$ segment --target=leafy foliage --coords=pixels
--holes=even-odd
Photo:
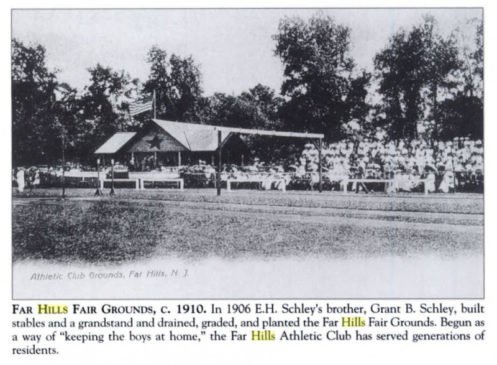
[[[146,60],[150,66],[149,78],[142,84],[127,73],[98,64],[88,69],[89,76],[88,84],[81,92],[57,79],[57,70],[49,70],[46,64],[46,49],[40,44],[27,45],[16,39],[12,39],[12,110],[13,166],[60,163],[63,149],[68,160],[92,161],[93,151],[117,130],[136,130],[150,119],[152,113],[145,113],[131,118],[128,113],[129,105],[137,99],[156,94],[157,118],[257,129],[321,132],[329,142],[360,134],[373,135],[377,126],[384,128],[391,139],[416,138],[418,123],[428,121],[433,125],[431,137],[445,139],[460,136],[483,137],[483,23],[477,20],[473,39],[469,48],[457,43],[453,35],[446,37],[439,35],[434,17],[424,16],[424,21],[408,30],[401,30],[392,36],[385,48],[378,52],[374,58],[375,74],[357,69],[350,54],[351,29],[318,12],[307,21],[297,17],[281,19],[276,36],[274,53],[282,60],[284,77],[280,95],[267,86],[259,84],[235,96],[218,92],[211,96],[203,96],[201,70],[191,56],[181,57],[155,46],[149,50]],[[299,141],[247,137],[247,142],[255,154],[262,158],[276,160],[283,156],[290,157],[300,148]],[[376,106],[369,105],[374,95],[373,84],[382,98]],[[353,125],[360,125],[359,132]]]
[[[435,32],[435,20],[430,17],[425,17],[424,23],[414,27],[408,32],[402,29],[391,38],[387,47],[375,56],[375,67],[379,81],[379,91],[383,98],[383,106],[381,111],[385,114],[384,120],[388,127],[391,139],[406,138],[411,139],[417,137],[417,126],[419,121],[423,119],[426,104],[431,105],[431,117],[437,126],[438,122],[437,112],[439,95],[440,91],[447,91],[457,86],[450,77],[460,66],[457,49],[454,39],[450,37],[446,39]],[[436,127],[434,137],[438,138]]]
[[[147,61],[150,65],[150,72],[149,77],[144,86],[144,92],[150,95],[155,91],[156,95],[157,109],[157,117],[163,119],[185,121],[199,121],[201,100],[203,91],[201,87],[201,75],[200,70],[191,56],[183,58],[173,54],[168,58],[167,52],[154,45],[149,51]]]
[[[55,102],[54,91],[57,86],[56,71],[48,70],[45,61],[45,48],[40,45],[27,46],[18,40],[12,39],[12,112],[13,162],[13,166],[36,163],[44,163],[56,159],[60,154],[60,143],[56,143],[61,133],[53,119]]]
[[[452,99],[448,99],[442,102],[440,106],[439,116],[441,123],[440,138],[444,140],[448,140],[456,137],[467,136],[474,140],[478,139],[483,140],[483,104],[481,99],[475,96],[467,96],[461,92]]]
[[[207,124],[219,125],[252,129],[278,130],[285,127],[279,117],[279,111],[284,101],[282,98],[276,95],[274,90],[267,86],[257,84],[256,86],[236,96],[216,92],[213,96],[206,99],[206,106],[203,110],[204,114],[203,122]],[[280,158],[286,149],[288,141],[266,137],[243,136],[246,142],[253,154],[268,160]]]
[[[358,89],[351,93],[353,76],[354,62],[349,54],[350,40],[350,28],[336,23],[331,17],[318,14],[306,22],[299,18],[284,18],[279,25],[279,32],[274,38],[276,42],[275,54],[280,57],[284,65],[284,79],[281,90],[282,95],[286,97],[286,101],[282,107],[281,116],[288,128],[295,130],[302,130],[312,132],[324,132],[328,140],[339,140],[343,135],[342,125],[347,122],[351,111],[353,100],[348,98],[349,94],[357,93]],[[353,86],[357,88],[362,83],[358,82]]]
[[[84,93],[79,101],[81,110],[79,118],[80,125],[84,126],[86,138],[81,142],[86,154],[82,151],[83,155],[89,156],[96,148],[114,133],[120,130],[125,130],[134,123],[130,119],[127,112],[130,96],[137,92],[136,91],[138,80],[132,80],[130,76],[124,71],[115,71],[110,68],[98,64],[88,70],[90,77],[89,84],[85,89]]]

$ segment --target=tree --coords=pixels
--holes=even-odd
[[[459,58],[455,38],[451,36],[445,39],[435,32],[436,20],[430,16],[426,16],[423,26],[424,56],[424,75],[426,79],[426,85],[428,89],[428,99],[431,112],[430,116],[433,121],[433,139],[439,139],[439,126],[440,122],[438,114],[438,104],[440,97],[440,93],[449,92],[457,86],[457,81],[450,77],[460,70],[462,64]]]
[[[274,36],[276,43],[275,54],[280,57],[284,65],[284,79],[281,90],[282,95],[287,99],[281,110],[281,115],[289,129],[313,132],[324,132],[327,140],[337,140],[341,138],[343,133],[341,126],[346,122],[350,111],[350,105],[347,101],[347,97],[350,91],[354,63],[349,54],[350,38],[350,31],[348,27],[337,24],[331,17],[318,14],[306,22],[299,18],[285,18],[280,21],[278,34]]]
[[[440,114],[440,138],[444,140],[449,140],[455,137],[465,136],[474,139],[483,139],[483,104],[481,99],[475,96],[469,96],[459,92],[454,98],[444,100],[440,105],[439,116]]]
[[[375,56],[375,68],[378,72],[377,76],[380,80],[379,91],[383,98],[383,111],[387,117],[383,120],[389,121],[390,128],[388,128],[390,137],[394,139],[401,138],[414,138],[417,134],[417,124],[422,111],[422,105],[421,90],[425,83],[421,75],[422,71],[421,66],[423,62],[423,42],[421,29],[415,28],[409,33],[402,30],[390,39],[388,47]]]
[[[27,46],[18,40],[12,39],[12,112],[13,166],[50,162],[60,156],[60,144],[54,143],[59,133],[53,117],[54,111],[54,91],[57,85],[56,71],[49,71],[45,62],[46,49],[38,44]]]
[[[80,123],[84,124],[85,136],[84,141],[81,141],[81,152],[83,158],[90,158],[93,151],[108,138],[117,131],[122,130],[127,130],[132,123],[128,115],[129,95],[136,86],[138,80],[132,80],[130,76],[123,71],[115,71],[111,68],[97,64],[96,66],[88,69],[90,76],[90,83],[85,88],[83,95],[77,103],[81,110],[78,114],[78,118]]]
[[[461,80],[459,90],[453,97],[442,102],[439,109],[440,123],[440,137],[443,139],[450,139],[463,136],[475,139],[483,139],[483,24],[481,19],[473,19],[468,22],[470,24],[476,24],[474,36],[469,47],[465,40],[466,35],[462,31],[458,31],[462,41],[460,46],[461,66],[458,75]]]
[[[155,91],[156,95],[157,109],[157,117],[162,118],[183,121],[199,121],[200,110],[202,101],[201,74],[199,68],[195,63],[192,57],[181,58],[173,53],[168,59],[167,52],[154,45],[148,53],[147,61],[150,65],[150,72],[149,77],[144,86],[144,92],[150,95]]]
[[[244,103],[236,96],[218,92],[207,99],[208,111],[204,110],[203,114],[205,115],[204,123],[209,124],[245,128],[249,128],[251,117],[251,112],[248,105]]]
[[[375,67],[379,81],[379,91],[383,98],[383,106],[382,111],[386,116],[385,120],[389,125],[390,138],[406,138],[411,139],[417,137],[417,123],[422,119],[425,106],[430,106],[431,119],[435,121],[435,137],[437,137],[438,118],[437,113],[439,97],[441,92],[447,91],[455,86],[450,77],[460,66],[455,40],[451,37],[445,39],[435,32],[435,21],[432,17],[426,16],[423,24],[414,27],[408,32],[401,30],[390,39],[387,47],[375,56]]]
[[[481,90],[481,94],[483,97],[483,89],[482,85],[484,77],[484,59],[483,57],[484,53],[483,49],[484,45],[483,34],[483,22],[484,21],[480,20],[476,27],[476,31],[475,38],[476,49],[472,52],[470,56],[474,63],[474,70],[475,74],[479,77],[480,83],[478,86]]]
[[[259,84],[237,96],[221,93],[216,93],[204,102],[204,109],[202,113],[205,116],[202,122],[210,124],[245,128],[262,129],[279,129],[280,123],[278,116],[279,109],[283,101],[283,98],[275,96],[275,92],[267,86]]]
[[[476,96],[483,100],[483,29],[483,23],[481,19],[473,19],[468,21],[468,25],[476,23],[474,37],[468,46],[466,36],[460,29],[458,29],[461,45],[462,66],[460,76],[462,78],[463,90],[464,94],[470,97]]]
[[[282,98],[275,95],[275,91],[269,87],[264,85],[259,84],[237,96],[220,93],[216,93],[204,101],[204,106],[202,112],[203,117],[202,122],[209,124],[252,129],[259,129],[272,130],[281,129],[281,122],[279,118],[279,109],[283,102]],[[279,155],[278,149],[282,143],[281,139],[275,140],[268,137],[264,137],[244,136],[246,143],[255,155],[268,159]]]
[[[88,130],[86,122],[80,118],[82,112],[80,99],[77,94],[77,90],[71,87],[66,83],[59,83],[54,91],[53,105],[52,109],[53,113],[54,123],[56,129],[54,132],[57,137],[57,146],[64,150],[65,156],[68,160],[80,160],[80,157],[86,155],[85,146],[83,143],[87,137]]]
[[[280,97],[275,95],[275,91],[269,87],[258,83],[256,86],[248,90],[248,92],[242,92],[239,98],[242,102],[246,103],[249,107],[252,119],[249,123],[249,128],[260,129],[267,129],[272,130],[281,128],[281,121],[279,118],[279,110],[284,100]]]
[[[372,108],[368,100],[368,91],[372,78],[372,74],[363,70],[360,74],[351,80],[349,91],[347,96],[348,112],[347,119],[349,122],[353,122],[360,126],[363,135],[371,136],[374,132],[374,126],[371,120],[370,116]]]

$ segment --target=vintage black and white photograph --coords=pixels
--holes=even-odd
[[[12,294],[14,299],[262,299],[484,298],[484,167],[483,8],[332,8],[312,9],[274,9],[20,9],[12,11],[11,71],[12,89]]]

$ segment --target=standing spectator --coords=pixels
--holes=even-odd
[[[22,192],[24,191],[25,183],[25,172],[23,167],[19,167],[17,172],[16,175],[16,179],[18,187],[18,192]]]

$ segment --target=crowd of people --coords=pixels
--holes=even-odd
[[[380,141],[367,139],[361,142],[343,141],[323,146],[321,153],[322,169],[322,180],[325,190],[342,190],[349,188],[348,183],[352,179],[352,190],[358,188],[367,190],[366,184],[357,185],[354,181],[367,180],[389,181],[394,183],[386,185],[392,191],[404,191],[451,192],[459,191],[474,192],[483,192],[483,144],[481,140],[471,140],[467,138],[457,138],[450,141],[443,141],[432,143],[420,139],[409,141],[390,141],[385,143]],[[316,189],[319,182],[319,152],[314,144],[307,143],[298,158],[266,164],[255,157],[251,164],[243,166],[223,165],[221,180],[237,180],[238,182],[261,181],[263,186],[277,188],[284,182],[289,189]],[[215,169],[207,164],[201,163],[184,169],[183,173],[187,178],[195,177],[212,182],[215,175]],[[374,182],[368,182],[374,188]]]
[[[49,187],[61,185],[61,179],[64,174],[66,175],[66,185],[69,181],[71,175],[76,176],[81,174],[81,171],[87,171],[91,170],[78,163],[66,162],[65,167],[60,164],[55,166],[41,165],[25,167],[24,166],[20,166],[12,170],[12,181],[17,190],[21,192],[26,188],[30,190],[37,187]]]
[[[386,186],[393,191],[414,191],[426,189],[427,192],[452,192],[456,191],[483,192],[484,171],[483,156],[483,144],[481,140],[471,140],[467,138],[458,138],[453,140],[430,143],[421,139],[409,141],[396,141],[382,142],[377,140],[345,141],[324,145],[321,151],[322,186],[328,190],[345,190],[352,179],[352,189],[368,191],[365,184],[356,185],[357,181],[366,180],[374,187],[370,180],[394,182]],[[299,157],[267,164],[256,157],[250,163],[242,166],[224,164],[220,180],[235,180],[241,183],[257,183],[262,189],[316,189],[319,182],[319,152],[314,144],[307,143]],[[61,179],[62,167],[58,167],[42,167],[18,168],[13,171],[13,179],[19,190],[23,190],[25,186],[50,185],[50,180]],[[204,161],[200,161],[195,165],[183,166],[178,172],[185,180],[185,186],[200,187],[214,186],[216,175],[216,169]],[[79,164],[68,163],[65,168],[66,176],[85,169]]]
[[[344,141],[327,145],[322,150],[322,172],[331,181],[343,181],[347,179],[390,179],[394,180],[393,188],[397,190],[411,191],[420,187],[421,181],[428,186],[428,192],[439,191],[443,192],[456,191],[483,191],[483,145],[481,140],[474,141],[467,138],[458,138],[451,141],[432,143],[423,140],[401,141],[391,141],[384,143],[378,141],[368,140],[357,142]],[[297,164],[299,173],[316,173],[319,168],[319,152],[314,145],[309,143],[305,147]]]

